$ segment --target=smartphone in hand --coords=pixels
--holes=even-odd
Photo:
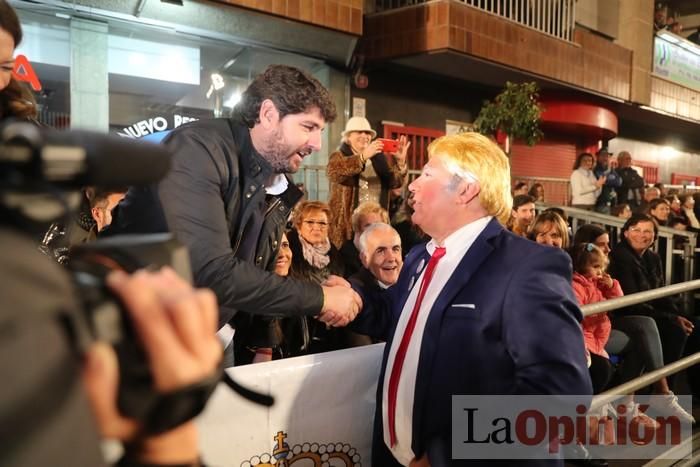
[[[399,142],[396,140],[382,138],[378,138],[378,140],[382,142],[383,146],[382,152],[386,153],[394,153],[398,151],[399,146]]]

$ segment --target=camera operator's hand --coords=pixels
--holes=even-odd
[[[167,392],[178,389],[201,380],[214,372],[222,357],[222,349],[215,335],[218,309],[214,294],[208,290],[196,290],[180,278],[168,267],[158,272],[138,272],[131,276],[117,272],[107,277],[107,284],[122,300],[129,313],[136,333],[146,353],[157,391]],[[141,461],[155,463],[196,463],[198,453],[196,428],[191,420],[168,432],[143,439],[133,440],[139,428],[135,421],[121,416],[117,410],[118,369],[116,356],[111,346],[98,342],[87,353],[82,378],[94,413],[103,436],[130,442],[137,452],[128,453]]]
[[[329,326],[340,327],[345,326],[353,321],[362,308],[362,301],[359,295],[351,288],[349,283],[343,279],[337,276],[331,276],[323,283],[324,303],[322,313],[317,318]]]

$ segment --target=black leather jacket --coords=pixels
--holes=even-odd
[[[191,123],[178,128],[168,135],[163,143],[174,151],[171,172],[155,186],[129,190],[126,197],[113,212],[113,222],[104,234],[172,232],[189,248],[196,286],[210,287],[217,296],[220,307],[219,326],[229,322],[237,311],[274,316],[318,315],[323,307],[323,293],[320,286],[282,278],[271,273],[282,233],[292,208],[302,194],[290,180],[288,190],[280,195],[266,195],[265,184],[274,175],[271,167],[253,147],[248,128],[230,119],[211,119]],[[262,214],[262,226],[254,252],[245,246],[255,244],[250,237],[258,232],[248,232]]]

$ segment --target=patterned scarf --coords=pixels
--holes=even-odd
[[[302,246],[302,252],[305,259],[309,264],[318,269],[322,269],[328,266],[330,259],[328,254],[331,246],[330,241],[327,237],[324,242],[318,245],[314,245],[305,240],[300,234],[299,239]]]

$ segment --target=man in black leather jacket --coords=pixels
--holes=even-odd
[[[348,323],[359,311],[362,301],[349,287],[315,285],[279,277],[271,272],[284,226],[301,193],[285,174],[297,171],[304,157],[321,148],[321,133],[326,123],[336,119],[335,107],[328,92],[316,79],[296,68],[274,65],[255,78],[244,93],[231,119],[202,120],[184,125],[171,132],[163,142],[175,152],[170,173],[157,185],[131,190],[113,213],[113,222],[105,234],[171,232],[190,249],[195,285],[212,288],[220,304],[219,326],[229,323],[237,311],[275,316],[315,316],[330,325]]]

